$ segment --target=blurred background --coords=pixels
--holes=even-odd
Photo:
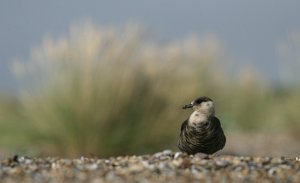
[[[180,109],[183,105],[200,96],[208,96],[216,102],[216,113],[220,120],[227,136],[227,145],[221,154],[276,156],[297,156],[300,151],[300,25],[300,1],[292,0],[241,1],[235,0],[221,2],[217,1],[147,1],[133,0],[121,2],[113,1],[52,1],[44,2],[36,0],[18,1],[1,0],[0,6],[0,157],[16,154],[39,156],[52,156],[75,157],[83,155],[104,157],[114,155],[137,154],[148,154],[166,149],[177,150],[177,142],[181,123],[187,118],[191,111]]]

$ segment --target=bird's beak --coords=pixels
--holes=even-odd
[[[189,103],[191,104],[187,104],[182,107],[182,109],[192,108],[193,107],[193,103]]]

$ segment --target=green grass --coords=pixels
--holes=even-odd
[[[24,147],[36,149],[40,153],[46,155],[58,155],[73,156],[94,154],[102,156],[137,153],[149,153],[164,149],[175,149],[181,123],[191,112],[182,110],[181,106],[199,96],[206,95],[214,99],[217,107],[217,114],[226,130],[238,130],[251,131],[300,129],[298,112],[300,100],[299,88],[285,88],[281,92],[267,83],[260,82],[260,76],[251,71],[242,73],[238,80],[234,80],[228,72],[225,51],[219,41],[212,36],[207,36],[202,39],[191,37],[176,41],[163,44],[150,40],[147,34],[137,26],[131,24],[120,30],[112,28],[99,28],[92,24],[86,24],[72,27],[68,37],[57,38],[47,37],[40,46],[33,50],[30,58],[26,60],[16,61],[13,66],[13,70],[21,85],[21,91],[20,103],[15,104],[18,110],[14,107],[2,106],[5,115],[1,119],[1,130],[8,133],[1,133],[1,139],[6,135],[10,136],[9,140],[0,142],[6,145],[10,142],[11,147]],[[11,102],[4,101],[3,105]]]

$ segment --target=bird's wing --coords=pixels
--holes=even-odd
[[[186,129],[186,127],[188,124],[188,119],[187,119],[182,123],[181,128],[181,132],[185,127]]]
[[[218,138],[219,144],[219,148],[221,149],[225,146],[226,140],[226,138],[224,134],[223,130],[221,126],[220,120],[216,117],[214,117],[213,116],[212,121],[214,124],[216,129],[218,129],[218,135],[216,137]]]
[[[222,127],[221,126],[220,120],[216,117],[214,115],[211,119],[214,124],[218,127]]]

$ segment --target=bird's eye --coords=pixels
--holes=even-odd
[[[206,101],[203,100],[199,100],[195,103],[200,104],[201,104],[201,103]]]

